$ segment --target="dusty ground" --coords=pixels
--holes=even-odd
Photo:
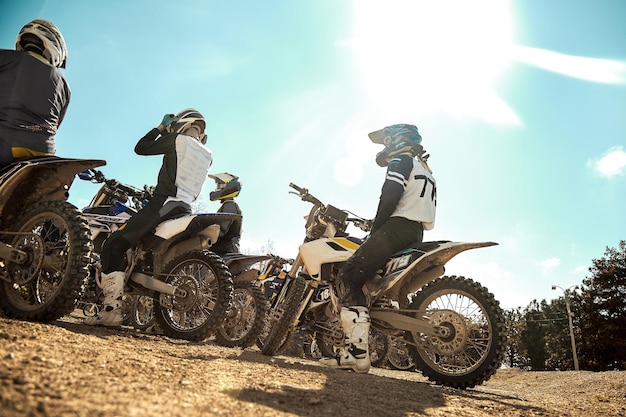
[[[216,346],[212,342],[192,343],[139,333],[130,327],[119,330],[88,327],[69,317],[50,324],[29,323],[0,318],[0,416],[186,416],[360,416],[392,417],[409,416],[626,416],[626,372],[525,372],[518,370],[501,370],[483,386],[463,391],[431,385],[418,373],[373,368],[368,375],[327,369],[308,359],[282,356],[272,358],[261,355],[257,349],[233,349]]]

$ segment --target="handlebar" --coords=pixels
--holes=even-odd
[[[347,221],[350,222],[360,229],[365,232],[370,232],[373,221],[371,220],[364,219],[360,218],[356,217],[358,218],[348,218]]]
[[[293,183],[289,183],[289,186],[298,192],[298,194],[302,200],[312,203],[317,206],[321,207],[325,209],[326,206],[319,200],[315,197],[309,193],[308,188],[300,187]],[[350,214],[355,217],[344,218],[346,222],[350,222],[360,229],[365,232],[370,232],[373,221],[371,220],[365,219],[353,213],[346,210],[341,210]],[[291,192],[293,194],[297,194],[292,192]]]
[[[104,183],[111,188],[120,190],[127,194],[128,196],[142,199],[151,198],[151,193],[146,189],[141,190],[133,186],[124,184],[115,179],[108,179],[101,171],[94,169],[90,169],[79,174],[79,178],[96,183]]]
[[[323,207],[324,205],[320,200],[313,196],[314,195],[309,194],[308,189],[300,187],[290,182],[289,186],[299,192],[297,193],[303,201],[309,202],[317,206]]]

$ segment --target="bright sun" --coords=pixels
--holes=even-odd
[[[412,116],[442,109],[456,116],[468,116],[501,123],[519,123],[516,114],[495,94],[494,85],[509,63],[511,46],[512,26],[506,2],[499,0],[456,0],[442,1],[360,0],[354,2],[356,13],[356,31],[353,43],[363,78],[371,95],[375,101],[383,103],[385,111],[397,117],[411,109]]]

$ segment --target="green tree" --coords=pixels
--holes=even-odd
[[[523,367],[528,362],[525,357],[521,354],[521,337],[525,324],[521,307],[511,310],[505,310],[504,314],[507,322],[507,344],[505,348],[504,365],[511,367]]]
[[[583,281],[582,302],[582,333],[581,360],[585,369],[600,371],[612,369],[626,370],[626,241],[622,240],[617,248],[606,248],[605,256],[592,262],[594,266],[590,267],[591,276]]]
[[[544,314],[544,307],[546,303],[544,299],[540,304],[534,299],[523,311],[522,320],[525,322],[521,329],[520,338],[520,357],[524,359],[521,364],[523,368],[528,368],[532,370],[545,370],[547,354],[545,341],[546,327],[547,320]]]
[[[548,304],[544,304],[543,312],[546,319],[546,369],[553,370],[570,370],[574,369],[574,365],[572,348],[565,296],[567,296],[570,302],[570,308],[572,312],[573,327],[577,350],[580,345],[580,322],[581,298],[579,294],[574,291],[567,290],[567,292],[564,296],[552,301]]]

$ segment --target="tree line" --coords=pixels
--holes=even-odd
[[[580,285],[563,290],[563,296],[549,302],[535,300],[525,307],[506,311],[508,326],[508,340],[505,356],[505,365],[531,370],[574,370],[574,362],[567,308],[568,301],[571,312],[572,326],[579,369],[595,371],[618,370],[626,370],[626,240],[621,240],[617,249],[607,247],[603,257],[592,261],[592,265],[589,269],[590,274]]]

